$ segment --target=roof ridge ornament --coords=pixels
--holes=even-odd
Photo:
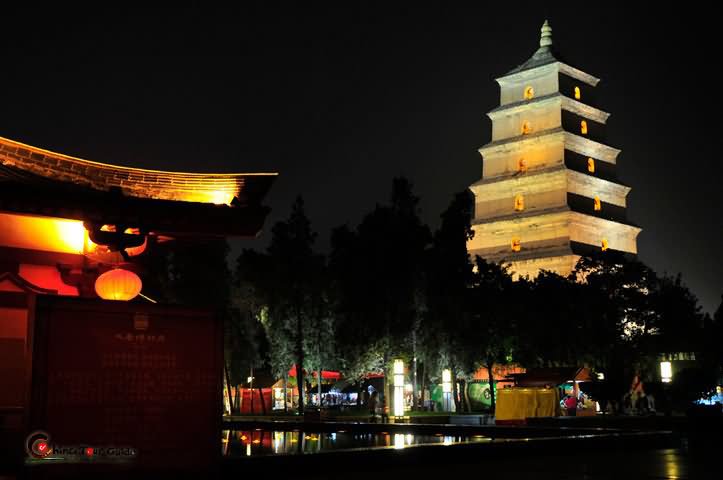
[[[547,19],[546,19],[541,27],[541,31],[540,42],[539,41],[540,48],[549,48],[552,44],[552,29]]]

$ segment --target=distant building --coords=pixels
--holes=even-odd
[[[468,252],[494,262],[503,261],[511,263],[514,274],[535,276],[542,268],[566,275],[571,271],[580,257],[602,249],[637,254],[636,239],[641,230],[626,220],[626,197],[631,188],[617,181],[616,160],[620,150],[604,144],[605,127],[609,114],[597,108],[594,89],[599,79],[560,61],[552,50],[552,31],[546,20],[541,30],[540,47],[526,62],[496,80],[500,86],[500,106],[488,113],[492,123],[491,142],[479,149],[483,159],[483,178],[470,187],[475,197],[474,238],[468,242]]]

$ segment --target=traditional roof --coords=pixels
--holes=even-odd
[[[506,75],[509,75],[558,61],[554,54],[552,47],[552,30],[547,20],[546,19],[541,29],[541,34],[539,47],[533,55],[525,62],[507,73]]]
[[[277,173],[235,173],[229,174],[170,172],[111,165],[81,159],[53,152],[0,137],[0,210],[75,219],[94,224],[120,224],[143,228],[153,232],[179,235],[192,234],[255,236],[260,230],[269,209],[260,205],[276,177]]]
[[[498,83],[507,77],[515,75],[525,71],[548,65],[556,64],[559,72],[593,86],[597,85],[599,79],[595,77],[569,65],[563,61],[553,47],[552,36],[552,29],[546,19],[541,29],[541,34],[539,47],[531,57],[526,61],[497,79]]]

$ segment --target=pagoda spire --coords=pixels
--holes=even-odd
[[[552,44],[552,29],[547,19],[546,19],[543,24],[541,28],[540,44],[540,48],[549,48]]]

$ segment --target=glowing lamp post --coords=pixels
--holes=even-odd
[[[445,411],[451,411],[451,396],[452,390],[451,375],[451,371],[448,369],[444,369],[442,373],[442,380],[443,402],[443,407]]]
[[[396,359],[394,362],[394,406],[393,413],[395,417],[400,417],[404,415],[404,362],[400,359]]]
[[[660,362],[660,366],[661,380],[664,383],[670,383],[672,380],[672,367],[671,362],[667,361],[662,361],[664,362]]]
[[[95,290],[99,297],[106,300],[127,301],[133,299],[140,293],[142,286],[142,281],[135,273],[122,269],[113,269],[102,274],[96,279],[95,286]]]

